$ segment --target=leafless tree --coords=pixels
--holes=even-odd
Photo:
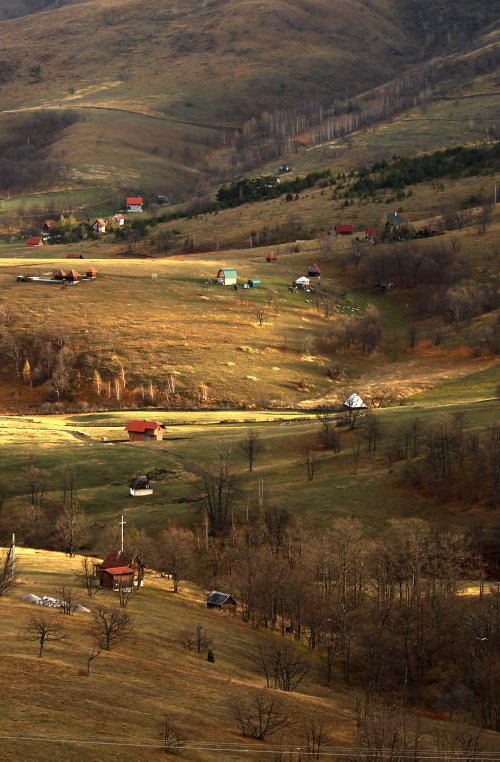
[[[284,642],[265,648],[259,647],[251,657],[252,662],[259,672],[265,676],[267,688],[272,687],[288,692],[293,692],[307,675],[310,668],[309,660],[295,647],[290,642]]]
[[[253,466],[258,455],[264,452],[265,448],[258,433],[253,430],[249,430],[246,435],[245,439],[240,442],[238,446],[241,453],[246,459],[248,463],[248,470],[253,472]]]
[[[56,528],[67,553],[72,557],[75,553],[75,549],[83,540],[88,524],[84,511],[82,510],[76,497],[73,495],[66,499],[56,520]]]
[[[304,719],[302,725],[302,729],[305,742],[306,752],[306,759],[317,760],[322,759],[322,753],[326,744],[328,743],[329,736],[324,722],[321,718],[314,716],[309,716]]]
[[[76,578],[82,581],[85,589],[86,595],[91,598],[97,595],[101,590],[98,580],[95,575],[94,571],[94,567],[92,559],[88,557],[83,557],[80,570],[76,574]]]
[[[87,655],[86,660],[86,676],[88,677],[90,676],[91,666],[101,653],[101,649],[98,647],[96,647]]]
[[[174,592],[178,593],[180,581],[185,579],[187,574],[192,568],[192,564],[194,544],[193,535],[191,531],[187,529],[170,526],[163,532],[160,549],[160,561],[161,567],[171,576]]]
[[[0,557],[0,597],[11,590],[13,588],[17,581],[18,576],[9,551],[4,551]]]
[[[340,452],[340,434],[336,428],[336,419],[326,412],[318,415],[318,419],[321,425],[321,428],[319,432],[319,438],[321,443],[325,449],[332,450],[336,453]]]
[[[57,597],[63,604],[60,610],[65,614],[72,615],[78,608],[81,604],[80,596],[75,589],[62,585],[57,592]]]
[[[93,617],[93,633],[99,648],[109,651],[116,642],[130,637],[133,631],[132,623],[129,615],[115,608],[109,609],[99,606]]]
[[[133,589],[130,588],[123,585],[121,585],[113,592],[118,599],[120,608],[126,608],[133,596]]]
[[[214,644],[212,636],[203,626],[198,624],[195,628],[185,630],[180,633],[180,644],[186,649],[190,651],[194,650],[199,654],[204,654],[211,648],[213,648]]]
[[[236,496],[236,484],[235,479],[229,468],[230,449],[225,449],[221,447],[218,454],[218,459],[211,469],[202,471],[200,475],[200,489],[208,518],[213,529],[221,529],[225,527]]]
[[[293,720],[292,716],[281,707],[274,697],[270,698],[263,690],[255,697],[245,702],[238,701],[234,708],[234,712],[235,718],[243,735],[249,737],[264,741],[266,737],[275,733],[289,726]]]
[[[26,636],[28,640],[35,641],[39,644],[39,651],[38,656],[43,658],[45,645],[48,641],[62,641],[66,636],[66,632],[62,625],[56,623],[53,619],[43,615],[33,615],[28,621],[25,626]]]
[[[303,451],[298,460],[299,464],[305,466],[307,475],[307,480],[311,482],[314,478],[315,474],[321,463],[321,461],[318,452],[308,447],[306,447]]]

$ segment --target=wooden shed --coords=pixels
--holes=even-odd
[[[352,224],[344,224],[340,223],[342,224],[336,224],[335,227],[335,231],[337,235],[352,235],[353,229],[353,228]]]
[[[316,264],[312,264],[308,269],[308,277],[311,278],[319,278],[321,274],[320,267]]]
[[[226,286],[230,286],[237,285],[237,273],[236,269],[232,268],[221,268],[217,274],[217,283]]]
[[[84,258],[83,254],[77,253],[68,253],[66,256],[67,259],[82,259]]]
[[[236,600],[229,594],[216,591],[213,591],[208,594],[206,601],[207,608],[212,609],[217,609],[223,611],[228,611],[233,614],[236,613],[237,607],[238,605]]]
[[[266,262],[277,262],[278,260],[278,256],[276,252],[268,252],[266,256]]]
[[[377,239],[380,235],[380,231],[379,227],[373,226],[369,227],[367,227],[365,231],[365,238],[368,240],[373,239]]]
[[[102,569],[99,574],[100,586],[107,589],[118,590],[133,590],[135,574],[134,569],[128,566],[123,566],[121,567],[114,567]]]
[[[251,288],[256,288],[261,286],[261,280],[256,278],[252,278],[247,281],[248,286]]]
[[[158,421],[145,419],[141,420],[134,419],[127,422],[125,428],[129,435],[129,441],[133,442],[142,441],[158,441],[163,439],[163,435],[166,425]]]
[[[30,248],[42,246],[43,245],[43,241],[41,237],[34,236],[30,236],[26,241],[26,247],[30,247]]]

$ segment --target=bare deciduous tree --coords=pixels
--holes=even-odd
[[[320,458],[318,452],[307,447],[303,451],[298,460],[299,464],[305,466],[307,475],[307,480],[311,482],[314,478],[315,474],[321,463]]]
[[[96,641],[99,648],[109,651],[115,642],[125,639],[131,635],[133,631],[132,623],[129,615],[115,608],[109,609],[99,606],[93,617],[93,633]]]
[[[91,558],[87,557],[83,557],[81,565],[81,569],[76,573],[76,578],[82,581],[85,589],[86,595],[91,598],[98,594],[101,590],[98,581],[94,573],[94,566]]]
[[[271,698],[263,691],[252,699],[245,702],[238,701],[234,708],[234,714],[241,731],[244,736],[254,738],[258,740],[263,740],[268,736],[273,734],[289,726],[293,720],[292,716],[282,708],[275,698]]]
[[[193,535],[191,531],[187,529],[170,526],[163,533],[160,552],[161,556],[161,566],[170,576],[172,580],[174,593],[178,592],[180,582],[192,568],[193,540]]]
[[[248,470],[253,472],[253,467],[257,456],[263,452],[265,448],[257,432],[249,430],[245,438],[238,445],[240,451],[246,459],[248,463]]]
[[[45,644],[50,641],[61,641],[66,638],[66,633],[62,625],[47,616],[41,615],[33,615],[28,621],[25,626],[26,636],[28,640],[36,641],[39,645],[39,651],[38,656],[43,658]]]

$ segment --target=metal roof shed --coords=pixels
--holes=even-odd
[[[237,284],[237,273],[236,269],[232,268],[221,268],[217,274],[217,280],[218,284],[228,286]]]
[[[247,283],[250,288],[254,288],[262,286],[261,285],[261,281],[260,279],[252,278],[254,279],[249,279]]]

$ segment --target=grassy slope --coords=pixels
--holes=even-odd
[[[0,600],[0,669],[3,703],[0,732],[49,737],[112,740],[131,743],[126,752],[129,759],[162,759],[161,749],[137,749],[133,743],[161,743],[162,726],[166,716],[186,740],[208,743],[224,741],[241,745],[241,754],[236,750],[230,755],[231,759],[245,758],[244,748],[253,747],[238,736],[231,713],[235,701],[255,694],[263,682],[247,668],[247,654],[252,647],[271,641],[275,636],[253,630],[239,620],[218,615],[204,609],[202,591],[186,586],[177,597],[167,590],[168,583],[150,575],[143,590],[135,596],[128,610],[136,625],[134,638],[101,655],[94,664],[91,678],[78,675],[93,644],[89,632],[90,614],[78,614],[71,617],[48,611],[68,632],[67,642],[46,645],[46,656],[41,660],[36,657],[36,645],[23,638],[25,620],[41,611],[20,599],[28,593],[55,595],[61,584],[72,585],[81,559],[69,559],[61,554],[20,550],[21,583],[10,595]],[[313,678],[304,683],[299,692],[281,697],[288,708],[300,717],[311,712],[325,718],[332,733],[332,743],[343,745],[353,734],[354,696],[339,689],[333,694]],[[2,759],[32,761],[41,758],[67,761],[122,760],[124,749],[117,746],[68,745],[63,743],[50,744],[42,738],[38,741],[11,740],[2,752]],[[183,650],[178,641],[180,631],[202,624],[212,633],[215,643],[216,665]],[[200,761],[221,759],[220,751],[210,751],[202,747],[201,751],[188,750],[181,758]],[[112,593],[98,599],[101,604],[112,605]],[[201,710],[200,695],[206,696]],[[221,725],[225,727],[224,738],[220,734]]]

